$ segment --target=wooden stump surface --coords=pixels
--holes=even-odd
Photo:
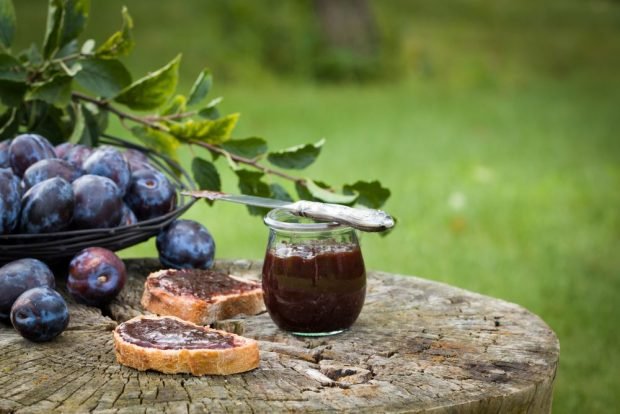
[[[69,412],[123,413],[272,412],[311,412],[316,411],[474,413],[546,413],[551,411],[552,390],[559,357],[559,344],[556,336],[542,320],[520,306],[427,280],[378,272],[369,272],[367,298],[360,318],[348,332],[331,337],[305,339],[292,336],[276,328],[267,314],[218,323],[218,327],[241,333],[260,341],[261,367],[248,373],[226,376],[165,375],[154,372],[141,372],[116,364],[111,331],[117,323],[144,312],[139,304],[144,278],[160,266],[155,260],[127,260],[130,278],[121,296],[103,314],[97,309],[70,302],[71,321],[67,331],[50,343],[36,344],[21,338],[10,326],[0,324],[0,412],[34,413]],[[218,262],[217,267],[247,278],[259,278],[260,263],[241,260]]]

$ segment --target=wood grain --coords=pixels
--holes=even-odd
[[[349,331],[333,337],[310,339],[297,338],[278,330],[266,314],[222,322],[220,326],[259,340],[261,355],[261,367],[248,373],[223,377],[198,377],[141,372],[118,365],[114,359],[111,330],[116,322],[95,309],[70,303],[71,327],[54,341],[44,344],[31,343],[23,339],[8,326],[0,325],[0,412],[37,413],[62,412],[133,413],[158,412],[171,413],[321,411],[471,413],[546,413],[551,411],[552,392],[559,356],[559,344],[556,336],[541,319],[517,305],[423,279],[369,271],[367,301],[359,319]],[[105,312],[116,320],[124,320],[143,312],[139,304],[144,278],[160,266],[153,260],[129,260],[130,281],[122,294]],[[218,262],[218,267],[244,277],[258,278],[260,263],[246,261]]]

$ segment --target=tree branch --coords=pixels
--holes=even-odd
[[[170,129],[155,120],[160,119],[175,119],[182,115],[191,116],[191,112],[172,116],[155,118],[151,116],[141,117],[123,111],[113,106],[106,100],[92,97],[75,91],[71,93],[73,99],[92,103],[116,115],[121,121],[128,120],[163,132],[170,133]],[[231,153],[218,146],[204,142],[192,140],[186,140],[185,142],[191,145],[195,145],[224,156],[230,157],[233,161],[250,166],[267,174],[275,175],[299,184],[305,185],[305,179],[295,177],[280,171],[272,169],[263,165],[259,164],[257,160],[248,158]]]

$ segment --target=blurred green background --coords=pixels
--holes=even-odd
[[[223,95],[222,113],[242,112],[236,137],[263,136],[274,150],[327,137],[327,143],[318,162],[307,171],[308,176],[338,185],[358,179],[379,179],[393,191],[386,208],[400,219],[398,227],[388,238],[365,234],[362,241],[368,267],[437,280],[521,304],[542,317],[558,334],[562,349],[554,402],[555,413],[614,412],[620,405],[620,363],[617,296],[620,291],[620,1],[605,0],[445,0],[438,2],[415,0],[370,1],[365,18],[371,18],[366,46],[334,47],[320,7],[321,1],[192,1],[93,0],[88,35],[101,41],[120,26],[120,5],[126,4],[135,20],[136,50],[127,62],[136,78],[167,63],[177,52],[183,52],[182,87],[186,91],[204,66],[212,68],[216,83],[212,96]],[[186,216],[205,223],[217,241],[217,258],[263,258],[267,233],[259,218],[248,216],[241,206],[218,204],[211,208],[200,202]],[[15,0],[18,17],[18,43],[24,46],[43,37],[46,8],[45,0]],[[122,252],[124,257],[157,255],[152,242]],[[223,177],[225,190],[237,191],[231,175]]]

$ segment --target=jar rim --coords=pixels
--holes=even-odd
[[[293,214],[289,211],[284,209],[273,209],[267,213],[263,219],[264,223],[272,229],[294,231],[323,231],[344,230],[348,230],[352,228],[336,222],[331,222],[313,221],[312,219],[299,216]],[[302,222],[303,219],[309,222]]]

